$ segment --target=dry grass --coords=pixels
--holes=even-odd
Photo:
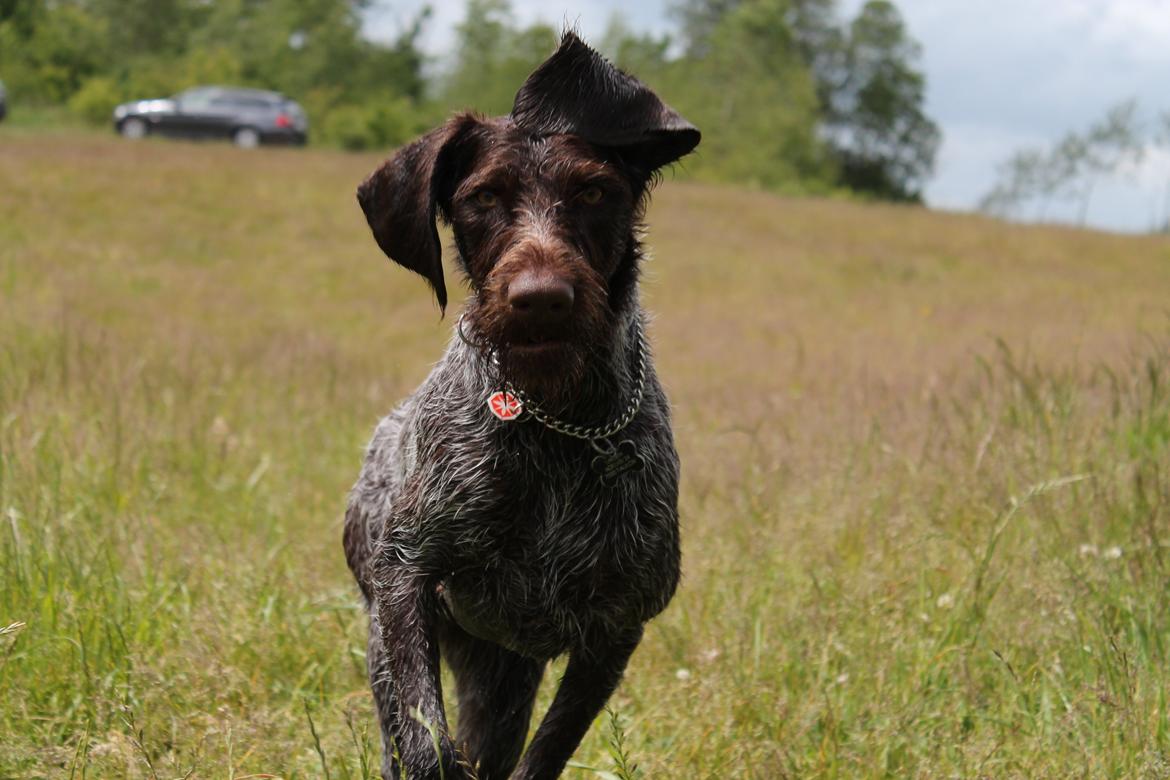
[[[658,315],[651,336],[675,409],[684,465],[685,581],[672,607],[652,625],[613,704],[619,718],[601,720],[576,756],[580,764],[647,778],[910,777],[1170,777],[1170,354],[1170,241],[1022,227],[913,209],[801,200],[668,181],[653,205],[646,297]],[[362,621],[339,546],[341,508],[373,422],[424,376],[448,335],[420,280],[394,268],[376,251],[351,193],[377,158],[322,152],[272,151],[23,134],[0,139],[0,777],[370,777],[377,755],[362,661]]]

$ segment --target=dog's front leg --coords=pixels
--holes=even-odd
[[[573,651],[553,702],[511,780],[552,780],[558,777],[597,715],[618,685],[628,662],[642,635],[642,628],[638,628],[616,639],[610,637]]]
[[[375,591],[382,641],[393,694],[394,724],[384,724],[384,750],[388,756],[397,751],[402,775],[409,780],[458,780],[465,775],[457,763],[453,744],[449,736],[442,698],[437,627],[439,604],[434,581],[384,552],[378,566]],[[394,767],[394,761],[386,761],[386,767]],[[400,780],[396,773],[391,780]]]

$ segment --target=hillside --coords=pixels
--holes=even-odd
[[[913,208],[795,199],[668,180],[651,205],[644,296],[655,317],[650,337],[673,404],[684,470],[685,581],[672,607],[651,626],[611,707],[644,778],[1163,776],[1170,768],[1169,646],[1170,442],[1170,240],[1018,226]],[[377,741],[364,674],[364,626],[340,547],[341,509],[374,422],[422,379],[447,340],[458,306],[442,322],[423,282],[387,261],[374,246],[352,193],[378,156],[118,140],[94,135],[0,135],[0,729],[0,777],[169,777],[321,776],[366,777],[376,765]],[[575,757],[579,763],[612,772],[613,725],[602,718]]]

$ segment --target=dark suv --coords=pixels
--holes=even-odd
[[[251,148],[264,143],[290,143],[300,145],[307,142],[308,122],[305,113],[299,104],[276,92],[245,88],[214,86],[200,86],[186,90],[170,98],[136,101],[119,105],[113,115],[114,128],[125,138],[137,139],[152,134],[191,138],[230,138],[237,146]]]

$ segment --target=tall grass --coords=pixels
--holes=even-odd
[[[1170,549],[1170,340],[1167,242],[1015,227],[912,210],[800,201],[667,183],[654,208],[646,294],[659,316],[651,333],[672,399],[684,461],[685,580],[673,605],[651,626],[621,688],[574,758],[578,777],[1166,777],[1170,772]],[[424,375],[446,336],[420,283],[379,260],[349,194],[374,158],[107,141],[16,136],[0,144],[0,214],[0,354],[0,778],[376,777],[378,742],[364,674],[364,624],[339,546],[341,508],[373,422]],[[547,707],[556,669],[540,694]]]

